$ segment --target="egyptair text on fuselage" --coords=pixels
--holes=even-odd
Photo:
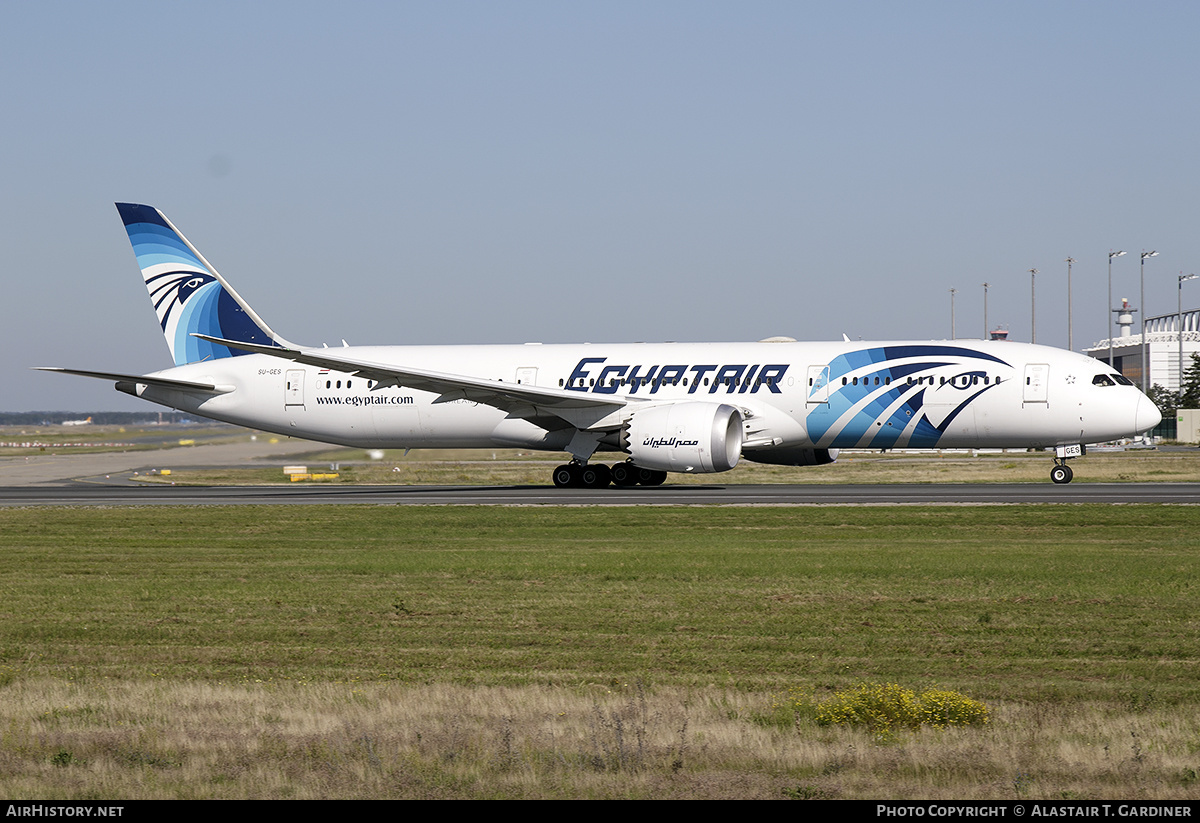
[[[566,389],[576,391],[609,394],[623,393],[634,394],[645,387],[649,394],[656,394],[662,386],[686,385],[688,395],[699,393],[716,394],[723,388],[727,394],[756,393],[764,388],[773,393],[780,394],[779,383],[789,367],[789,364],[729,364],[667,365],[635,366],[606,364],[608,357],[590,357],[580,359],[567,381]]]

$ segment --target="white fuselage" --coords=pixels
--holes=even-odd
[[[567,390],[592,398],[629,399],[629,411],[685,401],[728,404],[742,411],[746,457],[754,460],[755,448],[931,448],[1040,447],[1101,442],[1136,435],[1158,423],[1159,413],[1144,395],[1101,362],[1069,351],[1011,341],[955,341],[905,342],[813,342],[354,347],[327,350],[361,361],[483,378],[497,383]],[[217,395],[138,384],[135,393],[145,399],[219,420],[286,435],[352,446],[378,448],[468,448],[514,446],[562,450],[563,440],[553,436],[555,423],[532,407],[528,414],[515,414],[466,399],[449,399],[436,393],[395,386],[378,387],[366,378],[258,354],[246,354],[176,367],[155,375],[222,386],[226,391]]]

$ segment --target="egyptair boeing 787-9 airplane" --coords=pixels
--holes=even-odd
[[[711,343],[449,346],[345,346],[337,349],[297,346],[274,332],[159,210],[145,205],[117,204],[175,365],[146,375],[63,369],[48,369],[116,381],[116,389],[152,402],[230,423],[302,438],[365,448],[485,448],[499,446],[568,452],[572,459],[552,473],[557,486],[658,485],[672,472],[707,473],[729,471],[743,458],[760,463],[805,467],[831,463],[840,448],[1055,448],[1051,480],[1066,484],[1073,475],[1066,461],[1083,453],[1086,444],[1138,435],[1160,422],[1160,411],[1130,381],[1097,359],[1049,347],[1004,341],[804,342],[780,339],[755,343]],[[597,451],[626,455],[612,466],[591,462]]]

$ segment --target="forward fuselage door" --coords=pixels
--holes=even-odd
[[[1048,386],[1049,364],[1026,364],[1024,376],[1023,399],[1024,403],[1048,403]]]

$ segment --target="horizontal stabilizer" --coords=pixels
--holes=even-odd
[[[55,367],[32,367],[37,370],[70,374],[107,380],[113,380],[117,382],[139,384],[168,389],[223,394],[234,390],[232,386],[219,386],[215,384],[151,376],[80,370]]]

